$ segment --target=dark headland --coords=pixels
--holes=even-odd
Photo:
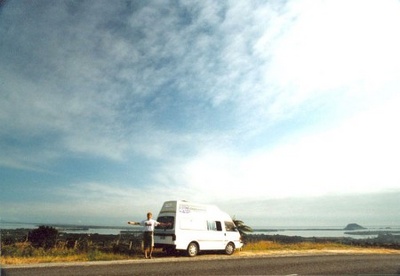
[[[344,229],[345,230],[357,230],[368,229],[356,223],[351,223],[347,225]]]

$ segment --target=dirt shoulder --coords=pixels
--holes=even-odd
[[[373,248],[357,248],[355,249],[325,249],[327,250],[322,249],[300,250],[273,250],[251,251],[239,251],[235,253],[235,256],[283,256],[288,255],[286,256],[299,255],[311,255],[334,254],[400,254],[400,250],[391,249]]]

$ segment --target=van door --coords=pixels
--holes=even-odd
[[[223,228],[222,223],[221,221],[208,221],[207,224],[208,228],[207,235],[207,240],[204,245],[203,249],[214,250],[220,250],[225,248],[224,241],[225,240]]]
[[[240,234],[236,227],[234,223],[230,221],[225,221],[224,223],[225,229],[224,238],[224,248],[230,242],[236,243],[239,242],[240,238]]]

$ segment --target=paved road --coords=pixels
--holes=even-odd
[[[25,267],[6,267],[1,270],[1,276],[26,275],[54,275],[58,276],[67,275],[176,275],[296,275],[332,275],[357,274],[400,275],[400,255],[313,255],[311,256],[297,256],[273,257],[269,256],[259,257],[249,257],[215,258],[211,260],[203,258],[164,258],[149,260],[135,260],[120,262],[103,262],[56,265],[44,265]]]

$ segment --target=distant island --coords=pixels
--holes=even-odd
[[[356,223],[351,223],[347,225],[344,229],[345,230],[355,230],[368,229]]]

